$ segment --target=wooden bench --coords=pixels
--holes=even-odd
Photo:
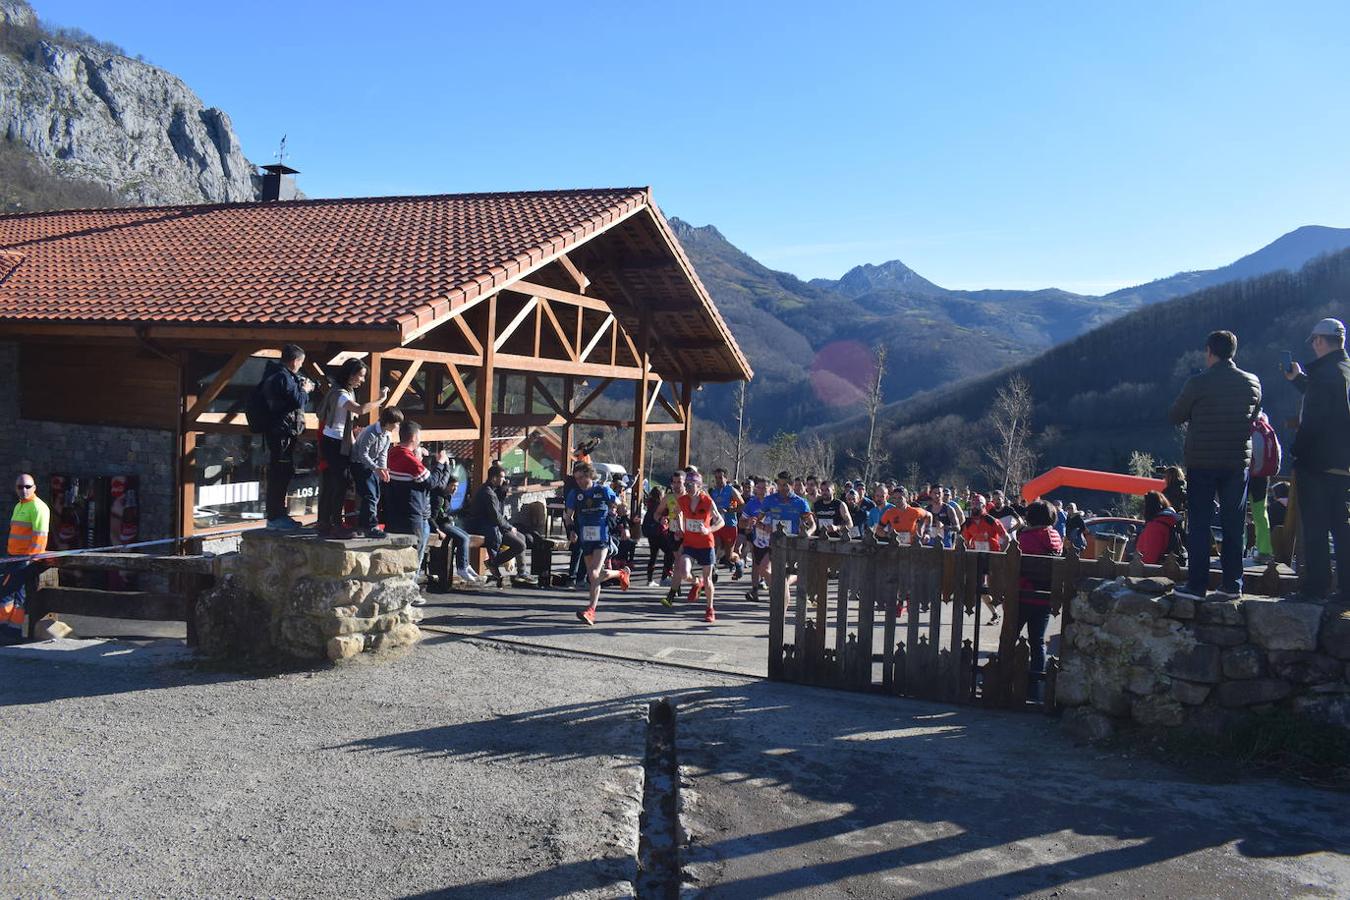
[[[454,574],[454,555],[452,551],[452,541],[445,539],[440,533],[433,530],[429,538],[427,559],[428,573],[432,583],[438,592],[448,592],[452,589]],[[471,534],[469,540],[470,553],[482,547],[485,539],[480,535]]]

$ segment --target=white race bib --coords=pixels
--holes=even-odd
[[[597,525],[587,525],[582,527],[582,542],[595,543],[601,541],[601,527]]]
[[[901,546],[910,546],[912,542],[912,534],[906,531],[897,533],[897,543]]]
[[[705,532],[705,523],[700,520],[695,520],[685,519],[685,527],[687,532],[695,534],[700,534]]]
[[[991,545],[989,541],[975,541],[973,544],[973,549],[977,551],[988,552],[991,550]]]

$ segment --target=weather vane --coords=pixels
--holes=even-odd
[[[287,135],[284,134],[280,142],[279,147],[275,154],[275,157],[278,164],[284,165],[287,155]]]

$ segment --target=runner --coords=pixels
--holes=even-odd
[[[782,471],[776,476],[777,491],[766,498],[762,507],[760,516],[761,524],[767,526],[769,537],[781,527],[787,535],[800,535],[811,534],[816,526],[815,518],[806,499],[795,492],[792,488],[793,481],[788,472]],[[790,569],[786,575],[789,588],[795,578]],[[757,539],[759,534],[757,526]]]
[[[611,513],[618,505],[618,497],[608,486],[594,483],[594,470],[589,463],[581,463],[574,468],[577,487],[569,497],[566,507],[569,531],[578,534],[580,551],[586,567],[589,581],[589,605],[576,613],[578,619],[588,625],[595,625],[595,614],[602,583],[609,578],[618,578],[622,590],[629,588],[629,574],[627,569],[607,570],[605,565],[610,548],[609,520]]]
[[[955,535],[961,530],[962,518],[950,503],[944,500],[945,492],[939,487],[934,487],[929,495],[928,510],[932,518],[934,545],[949,548],[953,546]]]
[[[727,565],[732,571],[733,580],[739,580],[743,575],[743,563],[736,551],[739,536],[738,523],[739,511],[744,505],[743,496],[735,486],[728,482],[726,469],[718,467],[713,474],[714,486],[710,493],[725,523],[715,534],[718,563]]]
[[[932,523],[932,516],[928,511],[909,503],[907,490],[901,485],[891,493],[891,506],[882,517],[877,529],[878,538],[887,534],[894,535],[896,543],[900,546],[910,546],[914,544],[922,543]]]
[[[685,491],[685,471],[678,468],[671,476],[669,490],[666,494],[661,512],[661,521],[666,530],[666,540],[668,551],[668,559],[678,566],[682,535],[678,529],[679,513],[678,501]],[[672,576],[673,569],[663,569],[662,586],[669,585]]]
[[[848,531],[849,538],[853,540],[861,539],[866,517],[866,513],[860,499],[859,491],[855,488],[848,488],[844,498],[845,505],[848,509],[850,524]]]
[[[714,584],[713,580],[715,533],[723,527],[724,522],[714,500],[704,488],[695,470],[692,475],[686,470],[685,482],[686,492],[678,501],[678,521],[683,540],[680,558],[670,588],[662,600],[663,605],[671,607],[685,577],[693,581],[689,596],[690,603],[696,601],[701,586],[707,599],[704,620],[711,623],[716,621],[714,605]],[[694,577],[691,570],[695,563],[701,568],[701,577]]]
[[[873,486],[872,505],[867,514],[866,525],[869,530],[875,531],[880,522],[881,518],[890,507],[887,488],[880,482]]]
[[[984,496],[973,494],[971,498],[971,513],[962,529],[962,537],[968,549],[983,552],[1001,552],[1007,547],[1010,536],[1000,521],[989,512]],[[990,612],[990,620],[985,624],[994,624],[998,622],[999,616],[991,595],[982,589],[981,600]],[[987,574],[984,578],[987,584]]]
[[[813,504],[812,512],[824,533],[830,537],[842,537],[848,535],[852,526],[851,514],[844,501],[835,495],[833,483],[827,479],[819,483],[819,493]]]
[[[771,534],[771,527],[761,521],[768,490],[768,480],[757,475],[753,480],[752,496],[747,501],[740,519],[751,533],[750,541],[753,567],[752,574],[752,588],[746,592],[746,600],[756,601],[760,600],[759,591],[767,591],[767,579],[771,564],[769,551]]]

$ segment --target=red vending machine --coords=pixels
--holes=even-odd
[[[138,475],[117,475],[108,478],[108,544],[117,547],[136,543],[139,537],[139,513],[138,504],[139,486]],[[119,572],[109,572],[108,577],[108,588],[114,590],[130,590],[137,586],[135,573]]]
[[[58,474],[50,476],[50,527],[48,547],[53,551],[77,549],[82,546],[83,533],[82,520],[82,508],[79,491],[80,479],[67,475]]]

